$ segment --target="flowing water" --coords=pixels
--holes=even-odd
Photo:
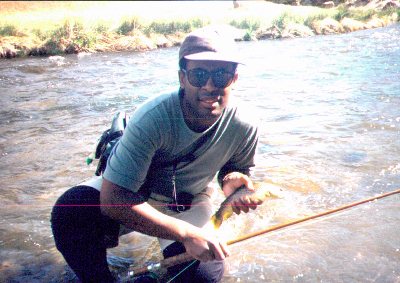
[[[346,34],[277,41],[241,42],[240,48],[247,65],[240,68],[240,78],[235,87],[236,97],[260,124],[260,144],[254,178],[256,182],[271,181],[285,188],[284,198],[270,201],[246,215],[234,216],[222,225],[223,234],[231,239],[247,233],[330,209],[399,188],[400,182],[400,24],[389,27]],[[96,164],[86,165],[85,158],[92,152],[101,133],[109,127],[112,117],[118,109],[130,113],[147,98],[177,88],[177,47],[147,52],[106,53],[6,60],[0,62],[0,179],[1,183],[0,216],[0,282],[61,282],[66,264],[55,248],[49,223],[51,208],[58,197],[70,187],[93,175]],[[222,282],[400,282],[400,195],[395,195],[315,221],[311,221],[233,245]],[[109,251],[110,258],[133,258],[138,265],[147,261],[160,259],[157,242],[149,237],[134,233],[121,238],[120,246]]]

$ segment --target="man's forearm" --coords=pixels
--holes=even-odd
[[[152,236],[178,241],[182,241],[186,236],[190,224],[161,213],[146,202],[142,203],[135,202],[136,197],[135,193],[131,192],[103,179],[103,185],[100,196],[101,210],[103,214],[111,218],[130,229]]]

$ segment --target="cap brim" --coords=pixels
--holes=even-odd
[[[202,52],[188,55],[184,56],[185,59],[190,60],[195,60],[214,61],[219,61],[230,62],[234,63],[243,64],[240,59],[235,56],[231,54],[226,54],[215,52],[209,51],[205,51],[207,52]]]

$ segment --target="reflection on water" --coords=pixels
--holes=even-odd
[[[248,111],[260,125],[260,145],[257,155],[256,181],[273,182],[287,189],[284,198],[271,201],[247,215],[232,216],[220,229],[230,238],[336,207],[400,187],[400,42],[400,25],[340,35],[277,41],[243,42],[239,44],[247,65],[240,67],[240,78],[235,88],[237,101],[249,105]],[[49,225],[50,210],[57,197],[69,187],[93,175],[95,165],[86,166],[85,158],[91,153],[100,134],[108,127],[112,117],[117,110],[131,112],[148,97],[177,87],[177,47],[149,52],[60,56],[48,58],[29,58],[3,61],[0,66],[0,179],[3,185],[0,209],[0,281],[31,282],[56,282],[61,280],[65,264],[61,256],[55,249]],[[399,196],[395,195],[324,219],[286,229],[233,245],[224,282],[400,282]],[[120,246],[110,251],[111,259],[119,257],[133,258],[136,264],[160,260],[157,242],[147,236],[134,234],[121,237]]]
[[[245,282],[259,282],[263,280],[270,282],[388,282],[398,282],[399,278],[398,260],[400,256],[399,237],[394,231],[398,228],[400,208],[398,204],[399,198],[395,197],[352,209],[323,219],[319,221],[313,221],[287,229],[281,230],[235,246],[233,255],[228,262],[231,275],[226,276],[226,282],[237,282],[237,278],[241,278]],[[248,252],[243,253],[243,251],[258,251],[261,244],[263,248],[262,253]],[[371,215],[375,218],[382,221],[371,221]]]

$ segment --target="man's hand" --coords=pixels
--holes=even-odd
[[[224,177],[222,190],[223,190],[225,196],[228,197],[233,194],[234,194],[236,190],[243,186],[252,191],[255,191],[253,183],[250,178],[246,175],[239,172],[231,172]],[[261,200],[255,199],[250,198],[244,194],[244,195],[234,198],[230,204],[233,210],[236,214],[240,214],[241,210],[246,213],[249,212],[249,209],[254,209],[263,202]]]
[[[186,252],[196,259],[200,260],[205,262],[213,260],[222,260],[229,256],[229,251],[226,243],[220,241],[215,234],[209,231],[194,226],[189,229],[187,234],[184,238],[182,242],[185,246]]]

